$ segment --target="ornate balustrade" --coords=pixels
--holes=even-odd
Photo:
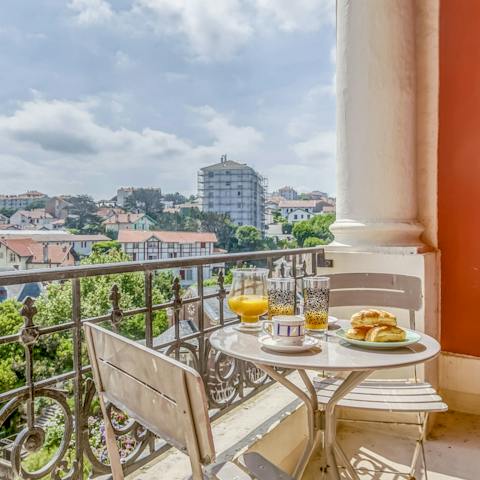
[[[38,300],[27,297],[21,309],[23,325],[17,333],[0,337],[0,348],[16,348],[24,360],[11,368],[22,368],[23,385],[0,393],[0,475],[9,474],[26,479],[53,478],[81,478],[87,472],[92,476],[107,474],[109,470],[102,434],[103,425],[97,404],[82,332],[82,324],[86,321],[97,323],[103,322],[112,329],[121,331],[122,326],[130,318],[143,316],[144,338],[139,340],[151,347],[189,363],[201,373],[204,379],[213,416],[220,415],[236,404],[250,397],[271,381],[252,365],[234,360],[211,350],[208,334],[237,319],[225,319],[224,303],[228,290],[221,270],[213,293],[207,293],[203,286],[204,266],[215,264],[239,265],[245,262],[265,265],[272,273],[283,257],[298,279],[315,274],[318,266],[329,266],[322,248],[299,249],[231,254],[152,261],[89,265],[73,267],[0,273],[0,287],[41,281],[44,286],[55,284],[70,290],[71,316],[46,325],[36,322]],[[82,282],[91,277],[105,277],[119,274],[143,275],[143,306],[125,309],[121,307],[123,291],[118,283],[113,283],[108,294],[109,305],[103,314],[92,317],[82,315]],[[124,456],[123,461],[127,472],[134,471],[166,449],[167,445],[124,415],[109,406]],[[180,279],[174,278],[171,298],[161,303],[155,303],[155,276],[162,271],[183,268],[196,268],[198,283],[195,295],[183,298]],[[66,371],[38,374],[40,345],[48,337],[70,344],[73,358],[66,359],[71,368]],[[162,343],[162,336],[154,337],[154,320],[157,312],[169,311],[171,337]],[[218,300],[218,320],[206,320],[204,303]],[[180,327],[185,320],[196,327],[190,332],[184,333]],[[106,300],[99,291],[99,302]],[[279,271],[285,271],[281,261]],[[191,319],[186,311],[194,312]],[[196,306],[188,311],[188,305]]]

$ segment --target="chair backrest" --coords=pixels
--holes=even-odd
[[[84,328],[95,382],[98,394],[155,434],[189,455],[191,460],[206,465],[214,460],[215,453],[208,411],[207,399],[202,379],[199,373],[193,369],[160,353],[98,326],[87,322]]]
[[[415,312],[422,307],[422,297],[421,282],[419,278],[411,276],[379,273],[344,273],[327,275],[330,279],[330,296],[329,305],[333,307],[350,306],[387,307],[404,309],[409,310],[410,318],[410,328],[415,329]]]

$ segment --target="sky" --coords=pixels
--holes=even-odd
[[[218,162],[221,155],[251,166],[268,179],[269,192],[288,184],[301,191],[320,190],[335,194],[335,0],[5,0],[0,13],[0,193],[20,193],[26,190],[38,190],[50,195],[87,193],[98,199],[112,197],[119,186],[155,186],[166,192],[196,193],[197,172],[202,167]]]

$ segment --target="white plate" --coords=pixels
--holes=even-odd
[[[260,322],[258,322],[258,325],[252,326],[244,326],[242,323],[234,325],[234,329],[241,332],[248,333],[257,333],[262,330],[262,327]]]
[[[271,337],[266,335],[258,338],[259,342],[266,348],[277,352],[286,353],[296,353],[306,351],[319,344],[320,340],[306,335],[302,345],[289,345],[281,344],[276,341]]]
[[[328,323],[329,325],[336,324],[338,322],[338,318],[333,316],[328,316]]]
[[[392,349],[404,347],[417,343],[421,338],[419,334],[413,330],[405,329],[407,335],[405,340],[396,342],[372,342],[361,340],[351,339],[346,336],[346,332],[343,328],[335,332],[338,337],[347,342],[353,345],[369,349]]]

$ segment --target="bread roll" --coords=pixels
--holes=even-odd
[[[396,326],[397,322],[396,317],[392,314],[384,310],[368,309],[355,313],[351,318],[351,324],[353,327],[370,326]]]
[[[352,339],[359,340],[365,340],[365,338],[367,334],[372,327],[353,327],[346,331],[345,336]]]
[[[371,342],[395,342],[402,341],[406,339],[406,334],[405,330],[395,326],[378,326],[370,329],[366,335],[365,340]]]

